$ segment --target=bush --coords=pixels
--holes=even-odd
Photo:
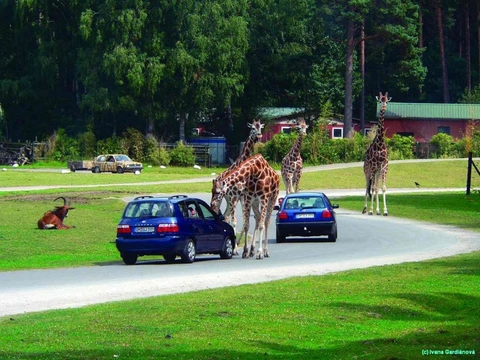
[[[413,136],[403,136],[395,134],[391,139],[387,138],[386,141],[388,147],[389,155],[389,160],[397,160],[414,159],[414,154],[415,140]]]
[[[50,159],[58,161],[63,161],[75,159],[78,159],[80,155],[79,152],[79,145],[77,140],[68,137],[64,129],[60,128],[54,135],[55,142],[54,151],[50,158]]]
[[[435,147],[435,154],[437,158],[446,157],[450,156],[450,154],[452,147],[453,140],[452,136],[449,135],[444,133],[440,133],[433,136],[432,137],[429,143]]]
[[[126,154],[131,158],[137,161],[144,161],[144,137],[142,133],[136,129],[132,128],[127,128],[125,132],[122,135],[121,141],[122,149],[122,153]]]
[[[159,145],[159,143],[155,137],[151,135],[147,135],[144,146],[145,150],[145,161],[155,166],[163,165],[165,166],[169,165],[171,160],[170,155],[164,146]]]
[[[187,146],[182,142],[180,141],[176,143],[176,147],[170,151],[170,156],[171,160],[170,161],[171,164],[177,166],[193,166],[195,163],[195,157],[193,147]]]
[[[121,141],[117,136],[112,136],[112,137],[102,140],[98,141],[97,148],[98,146],[98,151],[97,155],[101,154],[116,153],[123,153],[123,151]]]
[[[92,131],[88,131],[84,133],[79,135],[78,138],[79,150],[80,158],[91,158],[95,157],[96,153],[96,143],[97,143],[95,135]]]

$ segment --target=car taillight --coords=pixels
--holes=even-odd
[[[325,218],[332,218],[332,212],[329,210],[327,209],[322,212],[322,216],[320,217]]]
[[[157,232],[159,233],[166,232],[179,232],[179,229],[178,224],[174,223],[172,224],[159,224],[157,228]]]
[[[118,225],[117,228],[117,234],[129,234],[131,231],[130,226],[128,225]]]
[[[278,216],[280,220],[284,220],[288,219],[288,215],[285,211],[281,211],[278,215]]]

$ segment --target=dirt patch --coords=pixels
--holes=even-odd
[[[60,196],[64,197],[69,204],[91,204],[97,202],[95,201],[111,198],[121,198],[132,194],[132,192],[116,191],[87,191],[80,193],[76,192],[64,193],[58,195],[46,194],[30,194],[6,196],[1,199],[0,201],[30,202],[52,202]],[[54,204],[63,205],[62,199],[58,199]]]

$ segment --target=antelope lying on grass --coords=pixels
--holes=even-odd
[[[68,226],[62,223],[63,221],[68,215],[69,210],[74,209],[74,207],[70,207],[67,203],[66,199],[63,197],[59,197],[54,200],[55,201],[59,199],[63,199],[65,205],[61,206],[57,206],[54,210],[47,211],[42,218],[38,220],[38,229],[67,229],[75,226]]]

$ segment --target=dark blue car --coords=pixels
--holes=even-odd
[[[125,264],[132,265],[136,263],[139,256],[150,255],[162,255],[166,262],[171,263],[179,256],[185,262],[190,263],[194,261],[197,254],[219,254],[222,259],[228,259],[232,258],[235,239],[235,233],[233,228],[225,222],[222,215],[217,215],[204,200],[181,195],[166,197],[141,196],[128,203],[125,209],[121,220],[117,228],[116,246]]]
[[[337,226],[334,209],[339,208],[338,204],[332,204],[328,198],[324,193],[316,192],[302,192],[298,193],[293,193],[288,195],[282,199],[280,206],[274,206],[278,211],[276,218],[276,242],[279,243],[285,242],[287,236],[315,237],[324,235],[328,236],[328,241],[335,242],[337,238]]]

